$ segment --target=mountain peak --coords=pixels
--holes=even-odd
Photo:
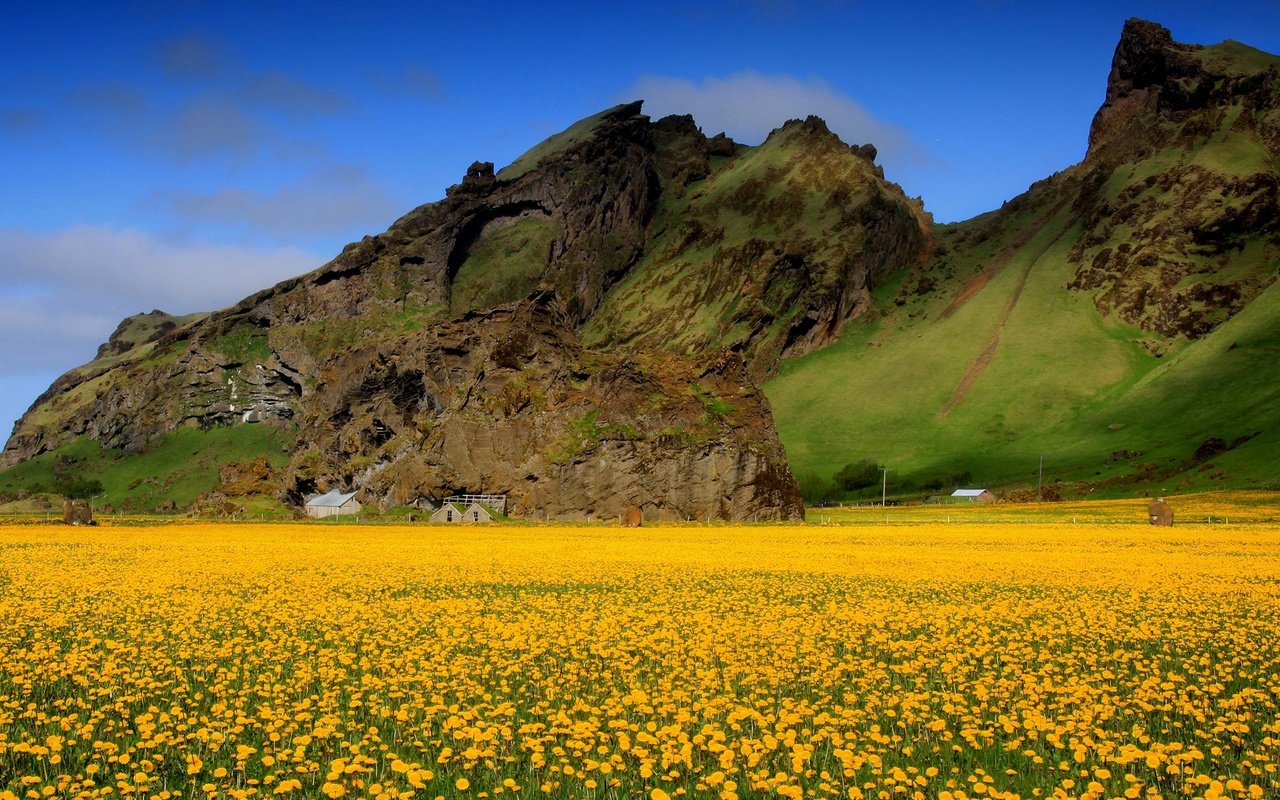
[[[502,180],[513,180],[537,167],[540,162],[549,156],[565,151],[604,130],[638,121],[647,122],[648,118],[641,113],[643,101],[638,100],[617,105],[577,121],[568,128],[549,137],[522,155],[498,173],[497,177]]]
[[[1271,85],[1280,62],[1276,56],[1230,41],[1214,45],[1187,44],[1175,41],[1167,28],[1152,22],[1132,18],[1126,22],[1114,54],[1104,102],[1093,121],[1089,138],[1089,157],[1095,160],[1108,152],[1107,160],[1128,159],[1136,152],[1160,146],[1160,140],[1181,135],[1175,130],[1192,116],[1243,103],[1261,109],[1272,106]]]
[[[1126,21],[1114,55],[1107,91],[1107,102],[1112,103],[1134,91],[1164,83],[1172,76],[1194,70],[1197,65],[1188,58],[1189,53],[1202,48],[1196,45],[1187,45],[1175,42],[1168,28],[1153,22],[1132,18]]]

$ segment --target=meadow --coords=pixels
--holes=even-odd
[[[704,527],[449,527],[211,524],[74,529],[33,525],[0,527],[0,797],[329,797],[788,798],[1260,798],[1280,796],[1280,602],[1280,526],[1258,523],[1153,529],[1144,525],[1047,523],[1013,525],[941,520],[891,525]]]

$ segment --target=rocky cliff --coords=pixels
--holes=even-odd
[[[377,504],[441,497],[449,491],[508,491],[518,512],[563,517],[612,514],[627,503],[670,517],[789,518],[798,513],[797,496],[755,379],[768,374],[781,359],[831,342],[844,322],[861,311],[876,280],[921,258],[928,245],[926,217],[874,164],[874,147],[844,145],[817,118],[787,123],[758,148],[745,148],[722,135],[707,137],[688,116],[651,121],[636,102],[605,110],[546,140],[501,171],[477,161],[441,201],[413,209],[383,233],[352,244],[321,268],[252,295],[229,309],[187,319],[145,314],[125,322],[92,362],[61,377],[19,422],[4,451],[5,464],[17,463],[86,437],[111,450],[140,453],[175,430],[258,424],[297,433],[282,483],[294,502],[315,488],[358,487]],[[542,326],[528,363],[489,358],[512,348],[492,338],[515,317]],[[520,390],[542,399],[510,413],[498,413]],[[590,351],[577,342],[578,329],[585,331]]]
[[[319,386],[301,404],[299,447],[290,465],[291,491],[297,498],[335,486],[359,486],[390,505],[483,490],[507,495],[511,515],[552,519],[616,518],[638,505],[646,519],[800,519],[802,503],[774,430],[768,403],[748,378],[741,358],[728,352],[699,361],[662,356],[616,356],[583,350],[571,325],[571,316],[551,291],[541,291],[527,299],[362,347],[336,359],[319,373]]]
[[[1233,41],[1211,46],[1180,44],[1161,25],[1136,19],[1127,21],[1114,56],[1104,103],[1093,120],[1087,157],[1070,178],[1074,209],[1084,232],[1071,254],[1078,271],[1069,286],[1094,297],[1099,310],[1166,337],[1200,338],[1249,304],[1275,279],[1274,261],[1280,254],[1280,178],[1274,165],[1280,157],[1280,60]]]

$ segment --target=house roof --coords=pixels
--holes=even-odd
[[[306,506],[311,507],[339,507],[347,502],[356,495],[356,492],[344,493],[337,490],[333,490],[325,494],[312,498],[306,502]]]
[[[989,491],[983,488],[982,488],[977,489],[958,489],[953,492],[951,496],[956,497],[977,497]]]

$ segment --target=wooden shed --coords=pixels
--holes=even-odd
[[[982,488],[976,489],[956,489],[950,497],[967,500],[970,502],[994,502],[996,498],[989,490]]]
[[[315,518],[323,518],[342,515],[353,515],[359,513],[362,507],[360,503],[355,499],[356,492],[344,493],[337,490],[333,490],[325,494],[314,497],[306,502],[305,509],[308,516]]]

